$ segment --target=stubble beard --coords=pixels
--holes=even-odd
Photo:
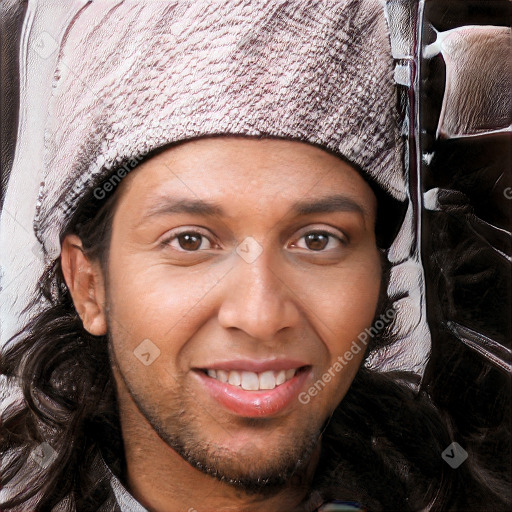
[[[296,429],[276,439],[268,419],[240,418],[237,423],[243,429],[254,428],[256,435],[261,436],[261,431],[267,431],[270,441],[268,449],[257,448],[255,444],[249,443],[237,452],[216,443],[215,439],[209,439],[202,428],[215,421],[212,415],[199,405],[190,393],[177,391],[181,387],[177,385],[171,397],[168,397],[159,404],[154,403],[151,393],[145,393],[131,384],[126,378],[116,361],[111,339],[109,339],[109,349],[111,362],[121,377],[125,388],[141,414],[163,441],[193,467],[223,483],[227,484],[247,495],[269,497],[292,485],[300,484],[306,481],[311,470],[312,455],[319,446],[321,435],[326,423],[320,424],[311,417],[301,417]],[[224,428],[225,433],[229,438],[229,431],[234,429],[233,423],[225,427],[218,423],[218,428]]]

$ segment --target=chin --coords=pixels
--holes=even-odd
[[[182,408],[179,414],[168,416],[163,420],[142,410],[147,419],[162,440],[189,464],[200,471],[250,495],[272,495],[290,484],[291,480],[297,478],[301,479],[309,467],[312,457],[319,445],[323,425],[319,425],[310,418],[304,418],[300,423],[300,429],[279,433],[274,429],[267,427],[268,431],[267,440],[262,440],[261,420],[249,419],[244,427],[244,436],[250,435],[250,425],[254,428],[254,444],[250,440],[244,443],[229,443],[229,434],[226,430],[223,437],[228,440],[221,444],[200,427],[211,423],[212,419],[185,413],[194,409]]]

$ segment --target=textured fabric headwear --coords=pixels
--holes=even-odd
[[[133,167],[133,162],[154,149],[176,141],[213,134],[263,135],[290,138],[320,145],[346,158],[396,200],[405,200],[401,143],[395,116],[396,93],[393,82],[393,68],[388,31],[381,1],[372,0],[280,1],[253,0],[226,2],[199,1],[189,2],[92,2],[79,12],[65,35],[60,52],[45,135],[44,179],[40,191],[34,228],[47,253],[56,256],[59,252],[59,233],[83,196],[96,187],[115,169]]]
[[[409,195],[409,159],[402,168],[402,142],[394,115],[396,102],[392,57],[397,58],[394,79],[409,88],[410,65],[414,60],[413,34],[403,34],[414,14],[402,0],[372,1],[213,1],[93,0],[29,0],[20,40],[20,105],[15,157],[0,222],[0,345],[51,303],[36,293],[60,251],[59,235],[75,210],[108,176],[107,184],[131,171],[153,149],[189,138],[216,134],[271,135],[316,143],[349,160],[385,193],[379,195],[380,220],[388,218],[388,209],[404,199],[408,207],[403,224],[387,255],[392,268],[388,293],[396,311],[393,328],[397,342],[369,354],[367,365],[380,371],[407,370],[422,376],[431,346],[425,312],[423,271],[420,259],[414,197]],[[413,105],[408,105],[406,121],[414,114]],[[391,46],[386,21],[390,23]]]

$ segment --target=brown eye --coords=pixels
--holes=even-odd
[[[167,237],[162,243],[163,246],[167,246],[179,252],[196,252],[200,250],[212,249],[214,245],[208,236],[198,231],[183,231],[181,232],[176,232]]]
[[[323,250],[327,245],[329,241],[330,235],[323,233],[311,233],[305,236],[306,245],[310,250],[319,251]]]
[[[188,251],[194,251],[198,250],[201,246],[203,236],[199,235],[193,234],[181,234],[181,235],[177,236],[178,241],[181,248]]]
[[[320,230],[307,232],[298,238],[291,246],[310,251],[319,252],[329,252],[333,250],[339,249],[348,244],[347,239],[341,235],[336,234],[326,231]]]

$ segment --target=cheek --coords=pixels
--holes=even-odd
[[[170,364],[185,343],[205,320],[206,297],[223,276],[222,269],[210,268],[208,272],[183,268],[174,268],[169,265],[148,263],[147,257],[139,256],[119,258],[112,257],[111,261],[118,261],[117,265],[110,269],[108,286],[109,322],[114,332],[120,334],[116,338],[117,345],[123,344],[123,349],[135,349],[144,339],[149,339],[157,345],[163,355],[168,357]]]
[[[382,276],[378,256],[367,261],[342,269],[338,272],[334,272],[324,279],[316,279],[314,286],[315,291],[311,296],[317,316],[328,329],[331,334],[326,337],[332,351],[338,352],[349,338],[356,336],[371,324],[375,314],[378,303]]]
[[[310,384],[314,387],[310,389],[313,394],[320,394],[320,388],[324,399],[332,410],[344,396],[358,370],[365,353],[370,337],[369,333],[374,319],[379,299],[382,274],[378,255],[370,260],[330,275],[328,279],[314,281],[316,292],[312,295],[309,304],[313,314],[315,329],[323,341],[325,356],[323,364],[317,369]],[[324,388],[329,391],[324,394]]]

